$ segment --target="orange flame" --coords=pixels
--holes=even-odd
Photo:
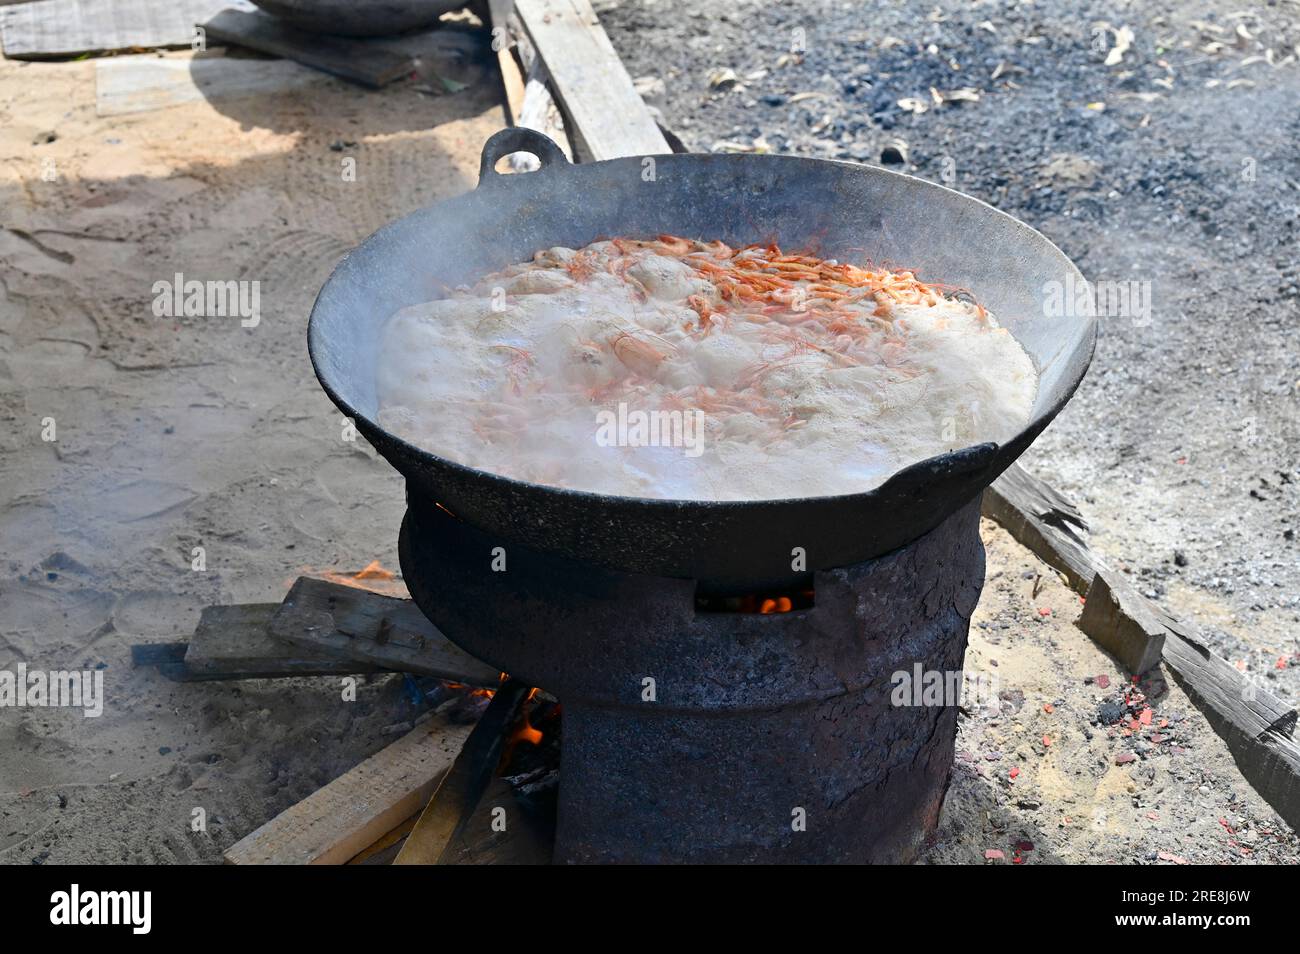
[[[357,580],[383,580],[387,581],[395,579],[395,573],[383,567],[378,560],[372,560],[366,567],[356,573],[353,577]]]
[[[535,698],[540,690],[536,687],[532,687],[522,707],[519,724],[511,734],[506,744],[504,761],[507,765],[517,745],[522,742],[526,742],[532,745],[539,745],[544,737],[543,732],[533,727],[529,720],[529,705]]]
[[[387,569],[377,560],[373,560],[361,570],[351,572],[328,568],[303,567],[298,574],[385,595],[409,599],[409,593],[404,583],[400,580],[395,572]],[[294,581],[290,580],[288,585],[291,586]]]
[[[462,691],[466,691],[467,695],[473,698],[490,698],[495,695],[496,689],[479,687],[472,687],[463,683],[452,681],[445,681],[446,687],[453,690]],[[507,673],[503,672],[499,674],[499,680],[502,684],[509,678]],[[535,694],[538,690],[531,691]],[[532,695],[528,697],[531,699]]]

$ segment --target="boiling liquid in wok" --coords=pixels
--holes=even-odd
[[[467,466],[526,481],[606,494],[669,499],[747,500],[847,494],[871,490],[903,467],[944,452],[986,441],[1004,442],[1028,424],[1038,379],[1028,354],[991,314],[967,298],[949,296],[905,272],[875,271],[761,247],[742,249],[665,237],[653,242],[601,241],[580,250],[554,247],[444,298],[403,309],[384,327],[378,370],[379,424],[409,442]]]

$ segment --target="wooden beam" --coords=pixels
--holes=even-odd
[[[1173,620],[1163,648],[1164,658],[1179,683],[1227,745],[1244,777],[1293,829],[1300,830],[1300,746],[1296,743],[1297,710],[1273,696],[1255,681],[1206,647],[1197,633]]]
[[[516,722],[530,689],[511,678],[501,685],[450,769],[425,808],[394,862],[403,865],[434,864],[444,863],[447,849],[462,832],[495,776],[505,743],[505,733]]]
[[[464,652],[444,637],[423,615],[412,601],[375,593],[368,590],[308,577],[299,577],[269,623],[268,633],[278,641],[309,651],[395,671],[429,675],[479,686],[495,687],[499,681],[500,672]]]
[[[1157,624],[1165,629],[1161,657],[1175,678],[1229,748],[1244,778],[1294,828],[1300,829],[1300,746],[1297,742],[1297,712],[1208,648],[1195,628],[1165,612],[1134,589],[1128,588],[1121,607],[1125,623],[1151,629]],[[1047,484],[1014,465],[984,494],[983,512],[1044,561],[1064,573],[1073,589],[1085,596],[1099,575],[1113,573],[1076,532],[1086,527],[1076,507]]]
[[[420,809],[429,798],[470,733],[470,726],[453,724],[436,716],[266,823],[233,846],[223,855],[228,864],[343,864],[359,854]]]
[[[1156,608],[1141,596],[1122,574],[1103,570],[1097,572],[1086,592],[1085,606],[1077,622],[1078,627],[1121,662],[1131,673],[1141,674],[1160,664],[1170,617],[1152,612]]]
[[[442,858],[442,864],[463,865],[508,864],[513,865],[546,865],[551,863],[554,844],[554,824],[525,813],[510,783],[502,778],[494,778],[458,837],[449,845]],[[499,828],[495,823],[499,815],[502,823]]]
[[[983,515],[999,523],[1021,543],[1050,565],[1065,575],[1071,587],[1082,594],[1086,592],[1101,561],[1089,549],[1082,534],[1087,532],[1087,525],[1074,505],[1044,482],[1032,476],[1018,464],[1013,464],[985,491],[982,507]]]
[[[508,122],[512,125],[518,125],[522,109],[525,90],[525,79],[513,52],[508,22],[513,9],[513,0],[487,0],[488,25],[492,32],[492,43],[501,73]]]
[[[633,155],[670,153],[670,148],[595,15],[588,0],[515,0],[515,10],[535,51],[548,70],[553,91],[564,113],[565,126],[571,135],[578,159],[585,162]]]
[[[41,59],[126,49],[191,46],[195,33],[195,26],[218,12],[230,0],[39,0],[35,2],[5,6],[0,12],[0,32],[5,57],[11,59]]]
[[[361,674],[383,671],[379,667],[308,650],[292,648],[268,635],[267,628],[280,604],[237,604],[205,607],[191,641],[160,644],[140,644],[131,646],[133,666],[156,666],[166,677],[183,682]]]
[[[253,678],[248,673],[264,674],[272,673],[276,676],[340,675],[377,672],[382,671],[380,667],[308,649],[292,648],[268,635],[268,627],[281,604],[237,604],[205,607],[185,655],[186,677],[191,680]]]
[[[533,129],[543,133],[556,142],[572,161],[573,151],[558,108],[548,87],[550,77],[545,66],[536,55],[513,11],[515,0],[490,0],[488,7],[503,85],[509,121],[512,125]],[[538,165],[537,158],[526,153],[515,153],[509,156],[510,168],[516,172],[534,171]]]

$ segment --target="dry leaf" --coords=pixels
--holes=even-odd
[[[1118,65],[1122,60],[1125,53],[1130,49],[1134,36],[1133,32],[1128,26],[1124,26],[1115,31],[1115,44],[1109,52],[1105,60],[1105,65],[1110,66]]]

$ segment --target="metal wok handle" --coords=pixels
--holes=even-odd
[[[481,155],[479,186],[483,186],[488,181],[505,177],[495,171],[496,163],[503,157],[515,152],[526,152],[538,157],[541,170],[554,163],[567,163],[568,159],[560,147],[551,139],[542,133],[525,127],[510,127],[497,132],[486,141]]]

